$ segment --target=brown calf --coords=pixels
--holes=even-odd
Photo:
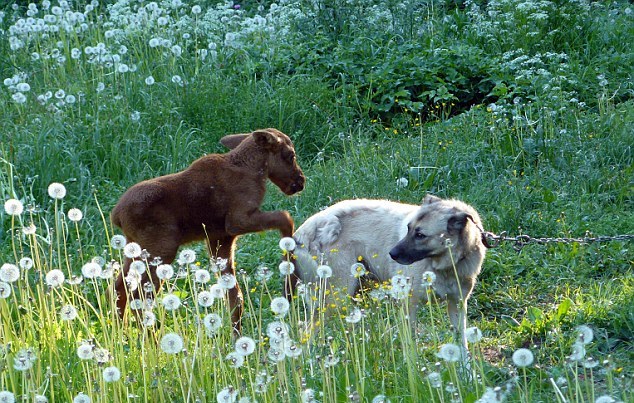
[[[294,229],[293,220],[287,211],[264,212],[259,210],[265,194],[267,177],[288,196],[303,190],[305,178],[297,162],[293,145],[288,136],[275,129],[262,129],[249,134],[238,134],[226,136],[220,142],[231,150],[224,154],[209,154],[195,161],[184,171],[147,180],[136,184],[125,192],[111,213],[112,223],[121,228],[129,242],[136,242],[150,254],[149,260],[159,257],[163,263],[170,263],[175,259],[179,246],[192,241],[206,240],[211,256],[228,259],[223,273],[235,274],[233,259],[236,239],[242,234],[272,229],[278,229],[284,237],[292,236]],[[128,298],[125,281],[132,260],[126,257],[123,268],[113,286],[118,296],[117,305],[119,313],[123,317]],[[242,293],[237,285],[228,294],[234,328],[239,332],[242,309]],[[161,284],[155,273],[155,266],[150,266],[150,276],[145,274],[138,289],[133,292],[133,298],[139,298],[145,283],[149,280],[156,292]]]

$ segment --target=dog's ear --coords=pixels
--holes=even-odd
[[[252,134],[257,144],[267,149],[272,150],[276,149],[281,144],[281,140],[279,136],[274,132],[268,129],[261,130],[255,130]]]
[[[466,226],[468,220],[473,219],[470,215],[464,212],[458,212],[453,215],[448,219],[447,224],[447,230],[450,235],[455,235],[461,233]]]
[[[442,199],[436,196],[430,194],[426,194],[422,201],[422,203],[423,205],[435,203],[441,201]]]
[[[229,149],[234,149],[246,138],[251,134],[234,134],[232,135],[227,135],[220,139],[220,143]]]

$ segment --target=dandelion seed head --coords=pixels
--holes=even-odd
[[[104,381],[108,383],[118,381],[121,377],[121,371],[115,366],[110,366],[105,368],[104,368],[102,373]]]
[[[430,384],[433,388],[440,388],[442,385],[442,378],[440,373],[433,371],[435,372],[432,372],[427,375],[427,379]]]
[[[396,184],[397,188],[405,188],[408,186],[409,182],[407,178],[403,177],[402,177],[398,179],[397,178]]]
[[[284,261],[279,264],[279,271],[282,276],[286,276],[291,274],[295,271],[295,267],[293,263],[288,261]]]
[[[239,354],[243,356],[247,356],[251,354],[255,351],[256,346],[256,342],[252,338],[244,336],[236,340],[235,347],[235,351]]]
[[[226,295],[227,289],[222,286],[223,285],[217,284],[215,284],[210,287],[210,292],[215,299],[222,299]]]
[[[84,342],[80,344],[80,345],[77,349],[77,356],[82,360],[89,360],[94,358],[94,346],[92,343],[88,342]]]
[[[211,281],[211,275],[209,271],[205,269],[199,269],[195,271],[194,276],[194,281],[201,284],[205,284]]]
[[[612,397],[608,395],[604,395],[596,398],[595,403],[616,403],[617,401]]]
[[[580,342],[575,342],[572,346],[572,350],[571,354],[568,358],[569,360],[574,361],[580,361],[585,357],[586,353],[586,349],[584,344]]]
[[[221,286],[223,289],[227,290],[232,289],[236,286],[237,282],[237,281],[236,277],[232,274],[223,274],[218,280],[217,284]]]
[[[0,403],[15,403],[15,397],[13,393],[8,391],[0,391]]]
[[[198,5],[194,5],[192,8],[191,12],[196,15],[201,13],[202,10],[200,6]]]
[[[521,368],[529,366],[534,362],[534,356],[532,352],[528,349],[524,348],[520,348],[514,352],[512,356],[512,360],[515,366]]]
[[[294,239],[291,237],[283,237],[279,242],[279,246],[282,251],[285,252],[289,252],[293,251],[296,247],[296,243]]]
[[[18,216],[22,214],[24,210],[24,208],[22,202],[16,199],[8,199],[4,204],[4,208],[6,213],[11,216]]]
[[[282,297],[275,297],[271,302],[271,310],[277,317],[281,317],[285,316],[288,312],[290,307],[290,303],[289,302],[286,298]]]
[[[2,281],[0,281],[0,298],[5,299],[10,297],[12,293],[12,289],[10,284]]]
[[[437,353],[437,357],[441,358],[447,362],[457,362],[461,360],[462,356],[462,349],[457,345],[450,343],[446,343],[448,344],[443,344],[440,348],[439,352]]]
[[[203,324],[206,329],[211,332],[215,332],[219,330],[222,326],[222,319],[218,314],[214,313],[210,313],[203,318]]]
[[[481,330],[476,327],[470,327],[466,329],[465,334],[466,338],[469,343],[477,343],[481,340],[483,336]]]
[[[576,341],[585,345],[589,344],[593,339],[594,335],[592,328],[586,325],[581,325],[576,328],[577,335],[577,339]]]
[[[73,403],[91,403],[91,398],[86,394],[82,392],[81,392],[75,396],[73,400]]]
[[[312,389],[309,388],[307,389],[302,390],[300,399],[302,403],[317,403],[316,392]]]
[[[116,250],[120,250],[124,248],[127,242],[125,236],[118,234],[116,235],[115,235],[111,238],[110,243],[111,247]]]
[[[181,299],[177,296],[173,294],[169,294],[165,296],[164,296],[161,302],[165,309],[169,311],[173,311],[177,309],[181,306]]]
[[[65,279],[65,275],[64,274],[61,270],[57,269],[53,269],[47,273],[45,277],[45,281],[47,285],[54,288],[60,286],[64,283]]]
[[[99,277],[101,275],[102,269],[100,265],[98,263],[94,262],[89,262],[83,265],[81,270],[84,277],[90,279]]]
[[[75,319],[78,315],[78,313],[76,309],[73,305],[67,304],[69,305],[64,305],[60,310],[60,316],[61,320],[66,321],[70,321]]]
[[[167,280],[171,279],[174,275],[174,267],[169,264],[162,264],[157,267],[156,272],[158,278],[162,280]]]
[[[265,282],[272,278],[273,274],[273,271],[267,267],[263,266],[260,266],[256,271],[255,277],[258,281]]]
[[[427,271],[423,273],[422,278],[422,285],[425,287],[429,287],[433,285],[436,280],[436,274],[431,271]]]
[[[32,235],[36,233],[36,226],[32,223],[31,223],[27,226],[22,228],[22,232],[26,235]]]
[[[267,324],[267,334],[271,340],[276,339],[281,339],[285,338],[288,334],[288,326],[284,323],[279,321],[275,321]]]
[[[48,399],[46,396],[42,395],[37,395],[37,393],[34,397],[34,403],[48,403]]]
[[[94,358],[97,363],[104,364],[112,360],[112,356],[108,350],[104,348],[96,348],[93,350],[94,356]]]
[[[356,278],[359,278],[363,276],[367,273],[367,271],[363,263],[358,262],[351,265],[350,270],[351,275]]]
[[[48,188],[48,193],[51,198],[56,199],[63,199],[66,195],[66,189],[64,185],[60,183],[51,183]]]
[[[15,354],[14,359],[14,364],[13,366],[15,370],[20,371],[26,371],[32,368],[33,365],[37,359],[37,355],[33,349],[29,347],[20,350]]]
[[[12,283],[16,281],[20,278],[20,271],[17,265],[8,263],[4,263],[0,268],[0,281],[8,283]]]
[[[292,358],[296,358],[300,356],[302,352],[302,350],[301,346],[296,343],[292,341],[286,344],[285,345],[284,352],[287,357]]]
[[[220,403],[230,403],[235,402],[237,398],[238,392],[235,388],[231,386],[228,386],[223,389],[217,394],[217,402]]]
[[[135,260],[130,263],[129,269],[139,274],[143,274],[146,270],[146,263],[140,260]]]
[[[363,312],[360,308],[356,307],[346,316],[345,321],[348,323],[355,324],[361,321],[361,320],[364,316]]]
[[[225,360],[229,362],[229,366],[233,368],[239,368],[243,366],[245,360],[245,356],[240,354],[236,351],[235,351],[228,353],[225,359]]]
[[[182,337],[175,333],[166,333],[162,338],[160,342],[160,346],[163,351],[168,354],[175,354],[181,352],[184,346]]]
[[[123,249],[124,255],[129,258],[132,259],[140,257],[143,251],[141,247],[138,243],[134,242],[126,243]]]
[[[332,269],[330,266],[326,265],[321,265],[317,267],[316,272],[319,278],[322,279],[326,279],[331,277],[332,275]]]
[[[200,306],[204,308],[210,307],[213,303],[215,299],[210,291],[202,291],[198,294],[197,299],[197,301]]]
[[[196,252],[191,249],[185,249],[180,252],[178,259],[178,263],[182,265],[190,264],[194,262],[196,259]]]

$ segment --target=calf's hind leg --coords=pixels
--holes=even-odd
[[[208,244],[210,253],[211,256],[226,259],[226,266],[222,269],[221,274],[229,274],[235,277],[234,256],[235,245],[236,237],[227,237],[212,241],[210,240]],[[241,332],[241,318],[243,311],[243,296],[236,277],[236,286],[228,290],[229,307],[231,314],[231,318],[234,331],[238,336]]]

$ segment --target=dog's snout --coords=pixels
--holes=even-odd
[[[394,260],[396,261],[398,258],[399,253],[396,246],[389,251],[389,253],[390,257]]]

